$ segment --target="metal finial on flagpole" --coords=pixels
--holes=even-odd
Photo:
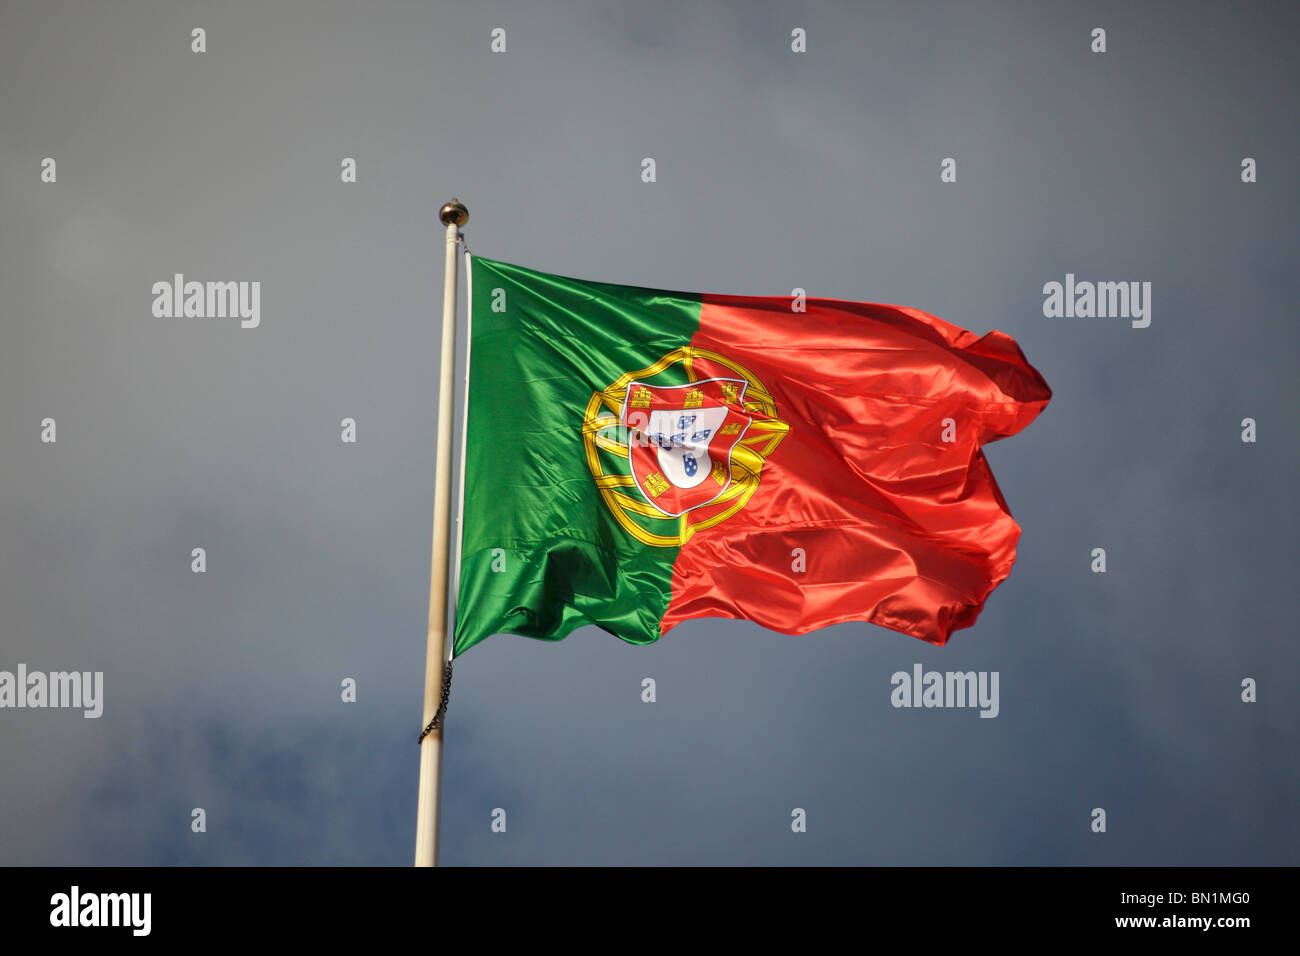
[[[454,225],[458,227],[465,225],[469,217],[468,210],[458,199],[453,197],[451,201],[443,205],[440,212],[440,220],[445,226]]]
[[[452,522],[451,491],[453,378],[456,330],[457,270],[456,253],[460,227],[468,221],[468,209],[455,197],[440,209],[440,220],[446,228],[445,264],[436,448],[431,573],[423,718],[420,739],[421,753],[417,813],[415,865],[428,866],[437,865],[442,744],[442,719],[445,714],[445,694],[451,679],[447,651],[447,632],[450,550],[450,527]]]

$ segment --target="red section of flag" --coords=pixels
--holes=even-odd
[[[672,599],[660,625],[665,632],[687,618],[718,617],[746,619],[791,635],[855,619],[870,622],[942,645],[953,631],[973,624],[990,592],[1011,572],[1019,534],[981,450],[982,444],[1014,434],[1029,424],[1048,403],[1052,391],[1009,336],[995,331],[980,337],[921,311],[893,306],[808,299],[806,313],[791,312],[791,299],[705,296],[694,344],[742,366],[769,390],[790,432],[764,464],[758,491],[737,514],[690,537],[675,563]],[[696,361],[696,377],[727,377],[735,372]]]

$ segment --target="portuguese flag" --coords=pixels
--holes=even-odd
[[[471,343],[455,655],[499,632],[557,641],[579,626],[594,624],[633,644],[651,643],[686,619],[710,617],[745,619],[793,635],[847,621],[866,621],[938,644],[974,622],[992,590],[1011,573],[1019,532],[980,448],[1022,430],[1047,405],[1052,391],[1009,336],[996,331],[979,336],[912,308],[832,300],[699,295],[577,280],[472,256],[470,270]]]

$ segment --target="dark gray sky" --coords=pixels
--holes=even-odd
[[[442,247],[437,207],[454,193],[470,206],[469,245],[485,256],[567,275],[669,289],[754,295],[808,294],[916,306],[976,332],[1012,334],[1056,392],[1039,421],[987,453],[1023,534],[1017,566],[977,622],[942,648],[862,623],[791,639],[742,622],[694,621],[643,649],[588,628],[555,645],[499,635],[458,660],[445,744],[443,862],[454,864],[1293,864],[1300,862],[1296,618],[1297,330],[1297,12],[1287,3],[524,4],[324,3],[7,3],[0,22],[0,670],[103,670],[104,717],[63,710],[0,710],[0,864],[399,864],[412,860],[429,557]],[[178,271],[193,279],[261,281],[261,324],[153,317],[151,286]],[[891,673],[924,667],[1000,672],[1000,715],[890,707]],[[1066,277],[1152,282],[1152,323],[1043,317],[1042,286]],[[360,182],[342,185],[339,162],[356,157]],[[339,442],[341,418],[358,420],[358,444]],[[190,573],[191,548],[207,548],[208,573]],[[1108,573],[1089,572],[1092,548],[1107,548]],[[958,182],[939,183],[942,158],[957,158]],[[1258,420],[1258,443],[1240,442],[1242,417]],[[1107,29],[1107,53],[1089,52],[1091,28]],[[790,832],[791,808],[807,809],[808,833]],[[1240,182],[1242,157],[1258,161],[1258,183]],[[340,702],[342,678],[358,680],[358,703]],[[1242,678],[1258,680],[1258,703],[1240,702]],[[190,52],[191,28],[207,29],[207,53]],[[191,808],[206,808],[208,832],[190,832]],[[1107,809],[1107,833],[1089,831],[1092,808]],[[39,441],[44,417],[57,419],[57,444]],[[807,29],[807,53],[790,52],[792,28]],[[506,29],[507,52],[489,53],[492,28]],[[57,160],[57,183],[40,182],[43,158]],[[657,680],[658,703],[640,701],[645,676]],[[645,156],[656,158],[658,182],[640,182]],[[495,807],[507,810],[507,833],[489,831]]]

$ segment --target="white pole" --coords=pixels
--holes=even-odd
[[[460,228],[468,219],[468,211],[457,199],[441,207],[440,219],[446,227],[445,270],[439,387],[431,574],[426,665],[422,726],[426,731],[421,743],[415,866],[437,866],[442,742],[442,726],[428,729],[441,705],[443,676],[448,657],[446,648],[449,558],[449,530],[451,522],[451,444],[457,289],[457,242]]]

